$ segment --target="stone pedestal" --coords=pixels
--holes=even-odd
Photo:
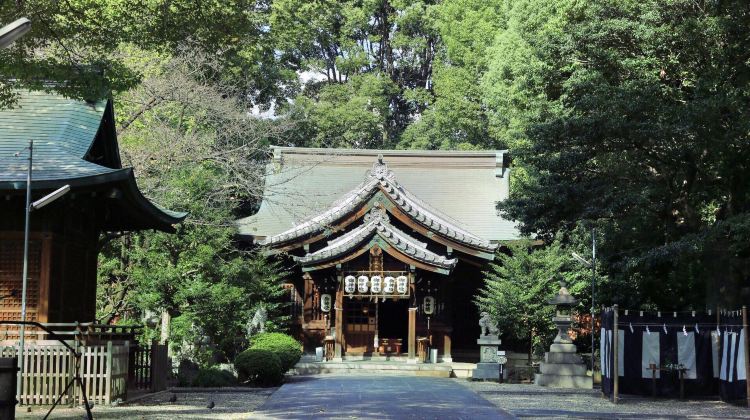
[[[544,361],[540,365],[540,373],[535,375],[535,385],[561,388],[572,388],[593,389],[593,378],[587,375],[587,369],[581,357],[577,353],[577,349],[568,335],[567,330],[570,324],[570,317],[559,315],[552,319],[558,327],[558,334],[550,348],[549,352],[545,353]]]
[[[472,374],[472,379],[493,380],[500,380],[500,366],[499,359],[497,354],[501,341],[497,335],[482,335],[477,341],[480,347],[480,361]]]

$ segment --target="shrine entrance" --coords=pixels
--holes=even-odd
[[[388,300],[378,303],[378,325],[379,353],[391,355],[402,355],[406,350],[406,345],[408,342],[408,300],[401,299],[399,300]]]

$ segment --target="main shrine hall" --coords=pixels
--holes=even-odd
[[[450,362],[456,355],[476,353],[479,328],[474,297],[482,282],[482,274],[505,242],[520,239],[515,223],[504,219],[497,209],[497,204],[509,196],[510,161],[506,151],[435,151],[330,149],[273,147],[273,157],[267,167],[264,197],[256,214],[238,221],[239,237],[256,245],[288,264],[290,269],[288,288],[292,305],[292,322],[307,351],[326,348],[326,358],[336,360],[352,356],[391,357],[396,355],[414,362],[426,348],[438,349],[438,361]]]

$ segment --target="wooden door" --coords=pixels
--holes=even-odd
[[[351,299],[345,302],[345,324],[346,350],[347,354],[359,354],[372,353],[374,350],[374,340],[375,332],[377,327],[375,313],[375,304],[367,301]]]

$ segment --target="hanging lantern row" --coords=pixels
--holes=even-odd
[[[344,278],[344,290],[346,294],[353,294],[356,292],[362,294],[367,294],[368,292],[372,294],[380,294],[391,295],[395,294],[406,295],[408,291],[408,278],[402,275],[395,278],[391,276],[382,277],[377,275],[370,278],[364,275],[357,277],[350,275]]]

